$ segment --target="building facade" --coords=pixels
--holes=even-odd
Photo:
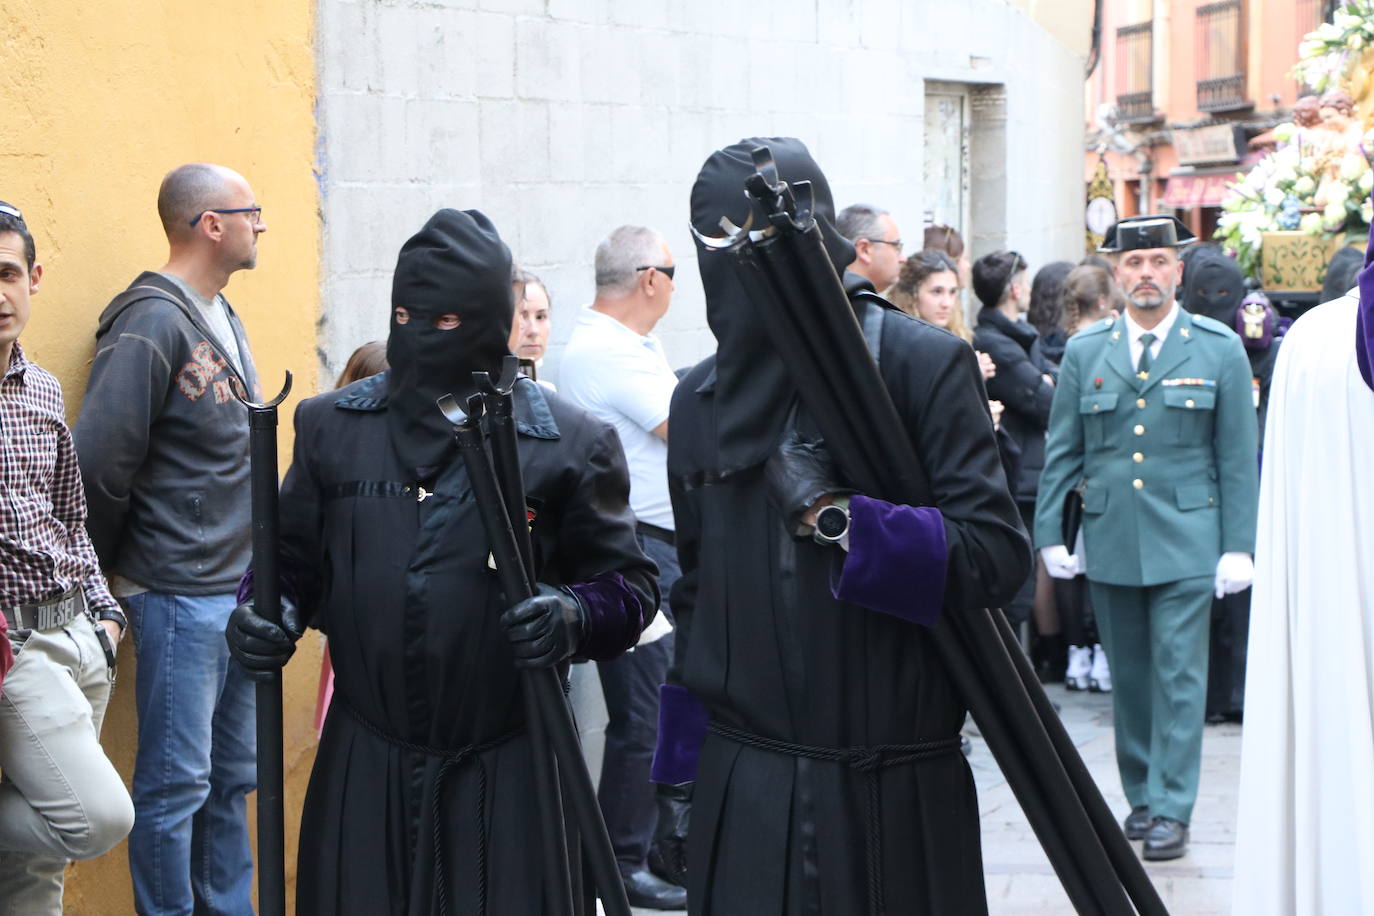
[[[1203,239],[1214,233],[1226,185],[1260,156],[1266,132],[1289,117],[1296,99],[1309,91],[1290,76],[1302,37],[1330,17],[1334,2],[1326,0],[1101,0],[1095,40],[1095,65],[1087,84],[1084,176],[1090,198],[1108,193],[1118,216],[1155,212],[1174,213]],[[1098,204],[1097,219],[1089,218],[1088,236],[1106,219],[1106,208]]]

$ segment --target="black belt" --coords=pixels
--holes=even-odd
[[[442,759],[430,793],[432,825],[432,851],[435,887],[440,914],[447,914],[447,882],[443,866],[443,838],[440,806],[443,784],[450,770],[473,761],[482,754],[506,743],[523,732],[523,728],[518,728],[489,741],[456,749],[437,748],[407,741],[391,734],[367,719],[340,694],[336,694],[334,701],[340,705],[363,727],[386,742],[411,752]],[[485,821],[486,772],[484,767],[478,766],[478,797],[476,811],[476,823],[478,834],[478,879],[479,913],[486,913],[487,881]]]
[[[74,586],[61,595],[38,603],[18,606],[3,609],[3,614],[10,629],[18,630],[32,630],[43,631],[66,625],[72,620],[86,612],[87,608],[83,592],[79,586]]]
[[[657,540],[671,546],[675,546],[675,532],[671,530],[640,521],[636,522],[636,531],[641,536]]]
[[[879,771],[889,767],[915,763],[957,752],[961,742],[959,736],[901,745],[893,744],[839,748],[804,745],[756,735],[714,720],[708,726],[712,733],[738,744],[782,755],[841,763],[864,775],[867,788],[866,847],[869,911],[872,916],[881,916],[885,911],[881,857],[881,815]]]

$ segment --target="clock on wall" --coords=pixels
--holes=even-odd
[[[1108,174],[1105,158],[1100,158],[1099,162],[1087,189],[1087,200],[1085,210],[1085,245],[1087,253],[1095,253],[1102,243],[1108,229],[1117,222],[1118,216],[1114,196],[1114,187]]]

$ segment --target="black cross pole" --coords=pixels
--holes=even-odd
[[[285,873],[283,727],[282,679],[280,671],[274,671],[269,679],[256,683],[257,762],[257,837],[259,916],[285,916]],[[279,534],[277,440],[278,408],[292,388],[292,374],[287,370],[283,388],[275,398],[265,403],[252,402],[234,385],[234,396],[249,409],[253,585],[255,612],[262,617],[280,625],[281,607],[278,567]]]

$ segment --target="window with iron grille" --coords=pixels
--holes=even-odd
[[[1224,112],[1252,107],[1246,96],[1246,82],[1244,26],[1244,10],[1242,0],[1221,0],[1198,7],[1196,13],[1196,61],[1198,110],[1208,112]]]
[[[1124,122],[1137,122],[1153,120],[1155,115],[1152,101],[1153,25],[1152,20],[1123,27],[1117,29],[1116,50],[1117,120]]]

